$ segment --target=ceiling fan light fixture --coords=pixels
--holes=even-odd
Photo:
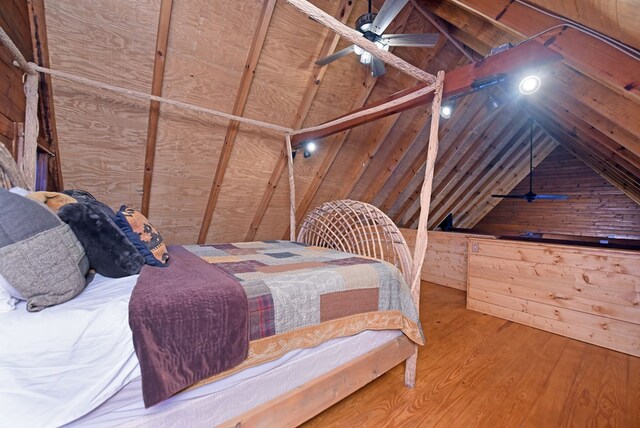
[[[364,49],[363,49],[359,46],[358,45],[354,45],[353,49],[355,54],[359,56],[364,52]]]
[[[364,34],[364,33],[370,30],[373,22],[376,16],[376,13],[365,13],[356,20],[355,29]]]
[[[440,116],[445,119],[449,119],[453,113],[455,106],[455,102],[453,101],[448,101],[444,103],[443,103],[440,110]]]
[[[361,55],[360,56],[360,62],[363,64],[370,64],[372,60],[372,54],[367,51],[363,51]]]
[[[541,84],[541,80],[539,76],[535,75],[528,75],[521,80],[519,84],[519,90],[521,94],[526,95],[530,95],[536,92],[540,88]]]

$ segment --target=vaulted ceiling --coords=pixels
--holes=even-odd
[[[394,54],[431,73],[452,70],[488,54],[491,48],[508,42],[516,43],[555,26],[535,39],[563,55],[564,60],[545,68],[543,89],[530,98],[515,95],[505,88],[492,88],[459,99],[453,117],[440,123],[440,139],[429,225],[434,228],[449,212],[454,213],[457,227],[474,227],[500,200],[489,195],[508,192],[529,173],[529,118],[534,118],[534,166],[560,145],[640,204],[640,65],[636,51],[623,52],[546,13],[514,0],[411,0],[393,22],[388,32],[423,33],[444,29],[456,43],[442,36],[434,49],[396,48]],[[388,67],[386,75],[374,79],[353,55],[319,68],[313,61],[350,45],[280,0],[226,2],[221,0],[98,0],[91,2],[60,0],[45,3],[50,66],[102,81],[296,129],[321,123],[414,85],[416,80]],[[172,243],[215,242],[288,237],[288,189],[283,135],[165,106],[159,108],[53,78],[53,95],[65,188],[85,188],[116,209],[122,202],[137,207],[147,205],[150,219]],[[430,119],[427,104],[323,139],[313,157],[294,159],[298,217],[325,201],[349,197],[376,204],[401,226],[415,227],[419,210],[418,195],[425,163]],[[534,4],[638,48],[638,13],[631,0],[604,3],[594,0],[557,6],[552,1],[534,0]],[[352,27],[367,6],[364,0],[313,0],[314,4]],[[487,107],[490,92],[505,102],[497,111]],[[374,0],[374,10],[383,3]]]

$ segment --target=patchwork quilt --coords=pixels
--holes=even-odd
[[[333,338],[352,335],[365,330],[401,329],[414,343],[423,344],[424,340],[417,312],[407,285],[398,269],[387,262],[324,248],[287,241],[258,241],[239,243],[183,246],[189,251],[234,277],[240,282],[248,297],[250,346],[247,359],[237,367],[218,376],[196,384],[196,386],[254,365],[276,359],[293,349],[311,347]]]

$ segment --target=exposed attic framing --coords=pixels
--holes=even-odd
[[[509,115],[497,116],[475,129],[488,113],[485,92],[459,99],[457,112],[440,126],[442,146],[435,172],[431,228],[449,212],[455,212],[456,227],[471,227],[499,201],[490,197],[491,193],[508,193],[529,170],[522,128],[505,130],[506,116],[521,124],[531,114],[543,129],[536,130],[536,161],[541,161],[561,138],[574,154],[636,201],[640,125],[637,120],[640,103],[633,84],[637,61],[573,29],[560,27],[537,38],[565,56],[563,63],[550,65],[540,100],[526,104],[516,100]],[[310,20],[306,20],[284,3],[273,0],[268,21],[263,11],[267,3],[227,6],[199,0],[188,9],[174,0],[166,50],[163,94],[247,117],[255,117],[295,129],[323,122],[385,99],[411,85],[411,78],[392,71],[380,79],[371,79],[356,61],[341,60],[326,67],[316,67],[312,61],[345,46],[345,42]],[[147,162],[139,184],[135,169],[144,153],[138,150],[137,109],[113,100],[101,99],[97,105],[114,104],[112,117],[101,118],[107,131],[124,124],[128,132],[112,140],[117,166],[104,166],[97,174],[114,176],[113,183],[94,183],[80,163],[81,156],[97,159],[107,153],[106,144],[91,147],[69,139],[69,130],[79,119],[70,117],[63,125],[64,142],[78,148],[66,165],[71,182],[80,177],[113,205],[123,202],[136,205],[137,193],[152,195],[147,207],[154,223],[181,242],[262,239],[289,236],[284,211],[288,211],[284,150],[271,143],[275,136],[257,133],[232,123],[208,122],[195,116],[178,125],[170,108],[159,110],[152,184]],[[295,159],[295,173],[298,184],[297,218],[324,201],[341,196],[372,202],[410,228],[417,208],[417,184],[414,175],[423,172],[427,147],[424,143],[430,117],[425,108],[418,107],[367,125],[365,130],[345,132],[323,139],[320,151],[309,159]],[[517,42],[559,22],[517,2],[459,1],[414,0],[417,7],[428,10],[452,39],[484,56],[490,48],[508,41]],[[443,38],[435,50],[398,49],[399,56],[429,71],[458,69],[467,60],[451,42]],[[150,57],[152,66],[158,55],[148,42],[157,43],[161,2],[149,0],[150,9],[140,19],[146,24],[135,31],[119,31],[123,38],[138,37],[136,55]],[[64,19],[84,12],[70,8],[64,15],[54,3],[47,12],[56,18],[54,58],[64,58],[66,46],[89,44],[79,35],[64,39]],[[363,3],[346,1],[336,3],[318,0],[315,4],[349,26],[363,12]],[[432,25],[411,2],[393,23],[404,32],[434,31]],[[242,15],[246,23],[232,45],[210,24],[223,12],[231,21]],[[112,70],[104,69],[105,78],[121,84],[127,75],[135,76],[140,90],[152,83],[153,67],[137,70]],[[219,38],[224,57],[214,52],[205,65],[206,49],[188,45],[201,31],[206,42]],[[73,87],[61,85],[55,88],[64,118],[71,105]],[[163,211],[163,199],[176,204],[175,218],[167,218]],[[77,106],[90,108],[94,95],[84,95]],[[149,111],[144,111],[144,139],[149,136]],[[193,74],[182,81],[175,76],[191,68]],[[91,62],[91,55],[80,48],[77,54]],[[138,31],[153,27],[153,39]],[[133,10],[135,5],[124,6],[114,0],[100,0]],[[221,226],[232,217],[235,223],[231,227]],[[616,60],[620,66],[603,73]],[[85,138],[94,139],[90,126]],[[245,96],[243,108],[239,109],[240,96]],[[253,45],[260,34],[262,46]],[[383,1],[374,1],[375,10]],[[85,109],[84,116],[95,114]]]

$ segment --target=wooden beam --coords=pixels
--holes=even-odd
[[[502,52],[478,62],[461,67],[448,73],[443,96],[447,98],[473,91],[472,83],[478,79],[501,73],[512,76],[523,70],[532,67],[539,67],[560,60],[562,56],[535,42],[531,41],[506,51]],[[429,102],[433,99],[433,94],[429,93],[423,96],[375,113],[357,117],[352,120],[341,123],[334,127],[295,135],[292,139],[294,146],[310,139],[319,139],[347,129],[407,110]],[[408,94],[426,88],[427,84],[419,84],[413,87],[390,96],[337,118],[338,119],[354,115],[368,109],[402,98]]]
[[[460,222],[456,227],[468,228],[472,228],[499,203],[502,199],[490,197],[492,193],[503,194],[508,193],[524,179],[529,175],[529,155],[528,147],[519,162],[515,164],[512,172],[502,179],[498,188],[483,194],[477,207],[473,207],[464,213],[460,218]],[[534,168],[548,156],[558,145],[550,139],[548,139],[534,146]]]
[[[460,115],[466,117],[465,121],[457,127],[456,131],[451,132],[444,136],[441,142],[442,150],[438,160],[437,161],[434,182],[437,188],[442,181],[441,177],[452,169],[455,164],[455,160],[464,154],[473,140],[469,136],[475,135],[486,128],[491,123],[495,117],[494,115],[488,116],[483,114],[484,98],[478,93],[474,98],[472,105],[477,114],[471,115],[467,112],[462,111]],[[404,202],[394,216],[394,221],[398,224],[404,224],[403,219],[407,217],[409,212],[416,212],[417,208],[416,203],[420,193],[420,189],[417,185],[412,192]],[[475,110],[475,106],[479,106],[479,110]]]
[[[640,156],[640,108],[640,104],[629,100],[563,64],[559,63],[549,68],[549,74],[550,78],[547,85],[547,80],[541,91],[557,102],[584,116],[586,121],[599,129],[604,133],[608,134],[622,145]]]
[[[574,129],[568,130],[554,117],[548,111],[530,103],[526,108],[534,118],[542,124],[551,137],[590,167],[597,173],[636,202],[640,204],[640,179],[632,172],[630,172],[619,165],[607,159],[606,154],[600,151],[601,147],[597,147],[590,145],[588,141],[583,140],[576,135]]]
[[[264,0],[258,26],[255,32],[247,57],[232,111],[234,115],[239,116],[243,114],[245,106],[253,80],[254,74],[266,37],[276,3],[276,0]],[[240,123],[236,121],[230,121],[227,128],[223,145],[210,191],[198,238],[198,244],[204,244],[207,238],[213,215],[221,189],[222,184],[231,155]]]
[[[446,152],[445,148],[449,145],[446,140],[453,139],[468,126],[472,123],[471,119],[475,118],[482,107],[482,103],[479,97],[475,96],[465,97],[465,98],[450,118],[443,125],[440,130],[440,143],[443,149],[439,154],[440,158]],[[426,162],[427,144],[425,144],[423,149],[410,165],[406,171],[399,171],[402,175],[400,181],[394,186],[380,206],[380,209],[388,215],[390,215],[390,211],[400,196],[405,190],[413,178],[424,166]],[[436,161],[436,169],[442,162]],[[419,141],[426,141],[423,137]],[[438,173],[436,170],[436,177]]]
[[[435,194],[432,203],[430,227],[437,226],[436,220],[442,221],[451,210],[452,206],[458,197],[464,197],[467,193],[467,189],[475,182],[481,179],[485,167],[493,158],[497,164],[500,160],[494,158],[496,153],[500,154],[504,153],[506,144],[513,136],[513,131],[517,129],[513,126],[517,115],[512,102],[504,105],[491,125],[476,137],[471,137],[474,142],[466,153],[459,159],[454,168],[440,183],[440,192]]]
[[[552,27],[561,27],[540,35],[537,39],[553,50],[562,54],[566,64],[624,96],[636,102],[640,102],[640,70],[637,59],[627,55],[595,37],[573,28],[567,27],[565,22],[537,11],[521,3],[510,0],[447,0],[466,10],[488,20],[494,25],[523,39],[533,36]]]
[[[46,140],[48,150],[52,155],[49,161],[49,176],[50,180],[47,180],[48,190],[60,191],[64,189],[56,122],[53,98],[51,75],[41,75],[39,86],[40,97],[39,101],[40,115],[43,133]],[[46,67],[50,66],[44,4],[44,0],[27,0],[28,4],[34,59],[38,65]]]
[[[159,15],[154,62],[151,91],[152,95],[161,96],[163,84],[165,66],[173,0],[162,0],[161,2]],[[160,110],[160,103],[157,101],[150,101],[146,144],[145,153],[145,162],[143,180],[143,189],[141,205],[141,211],[144,216],[149,216],[150,198],[153,174],[158,125]]]
[[[446,217],[450,213],[455,213],[460,212],[462,208],[470,197],[486,186],[494,170],[498,169],[501,164],[508,162],[508,159],[516,152],[519,147],[516,143],[523,137],[528,129],[526,118],[522,114],[520,120],[511,121],[509,135],[506,135],[503,141],[501,149],[496,153],[486,153],[486,159],[482,162],[479,161],[472,177],[467,181],[468,185],[463,188],[461,186],[456,193],[458,198],[451,197],[439,207],[435,207],[433,211],[433,217],[429,227],[432,229],[438,226]]]
[[[288,155],[283,148],[277,159],[273,170],[265,188],[263,195],[245,237],[245,241],[253,241],[264,216],[274,194],[285,167],[287,164]],[[327,69],[327,67],[316,66],[314,72],[309,81],[301,102],[297,110],[293,128],[296,129],[300,128],[304,123]],[[317,56],[317,57],[322,58],[332,54],[335,50],[339,40],[339,35],[329,32]],[[336,16],[343,23],[347,22],[353,9],[354,0],[341,0]],[[300,221],[297,215],[295,220]]]
[[[640,177],[640,141],[633,138],[629,138],[625,131],[607,123],[592,110],[587,108],[583,109],[572,104],[567,105],[568,98],[561,95],[551,98],[542,95],[531,101],[541,108],[544,108],[561,119],[565,126],[569,126],[578,138],[603,151],[605,157],[618,165],[631,172],[635,176]],[[604,126],[603,131],[595,126]]]
[[[491,194],[505,194],[511,191],[511,188],[507,188],[503,185],[509,181],[511,176],[520,172],[523,168],[528,167],[529,152],[528,137],[525,132],[529,130],[528,121],[528,117],[526,117],[527,122],[519,127],[515,136],[508,144],[516,149],[509,155],[505,155],[502,159],[485,178],[484,176],[481,184],[476,190],[469,193],[461,206],[457,211],[457,215],[454,219],[454,227],[460,227],[461,222],[466,218],[472,216],[474,212],[478,212],[482,207],[486,206],[487,202],[491,198]],[[537,147],[550,138],[540,129],[534,129],[534,147]]]

